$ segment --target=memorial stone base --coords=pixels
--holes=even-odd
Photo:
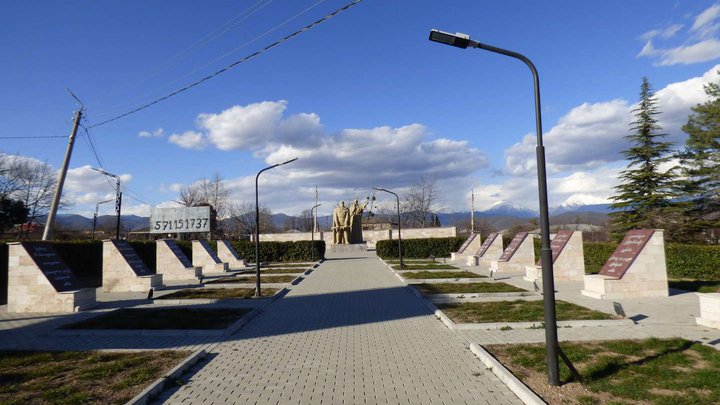
[[[493,260],[490,265],[490,269],[493,273],[502,274],[521,274],[524,272],[524,268],[525,264],[523,263],[511,261],[501,261]]]
[[[363,252],[367,251],[368,247],[366,242],[361,243],[351,244],[332,244],[327,246],[327,252],[334,253],[344,253],[359,252]]]
[[[700,317],[696,317],[696,323],[699,325],[712,328],[720,329],[720,293],[698,293],[700,305]]]
[[[531,282],[535,282],[542,278],[542,267],[540,266],[534,265],[536,266],[526,266],[525,269],[525,276],[522,278],[526,281]]]
[[[207,263],[209,264],[204,264],[201,268],[201,274],[212,273],[224,272],[228,272],[230,268],[228,263]]]

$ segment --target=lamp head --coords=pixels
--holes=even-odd
[[[430,30],[429,40],[431,41],[445,44],[460,48],[465,49],[470,45],[471,41],[469,35],[461,33],[452,34],[450,33],[434,29]]]

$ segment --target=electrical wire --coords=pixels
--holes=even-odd
[[[0,139],[40,139],[59,138],[67,138],[67,136],[0,136]]]
[[[324,22],[346,10],[360,3],[363,0],[355,0],[350,3],[342,7],[314,22],[255,52],[217,71],[194,82],[155,100],[112,118],[90,126],[87,128],[92,128],[107,124],[143,110],[172,97],[177,95],[201,84],[220,75],[245,62],[252,59],[285,42],[303,33]]]
[[[86,140],[88,143],[91,149],[100,168],[105,167],[102,163],[98,153],[95,147],[90,133],[85,125],[81,124],[80,125],[83,129],[86,135]]]

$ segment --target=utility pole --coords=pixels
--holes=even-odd
[[[474,233],[475,233],[474,220],[474,213],[475,209],[474,202],[474,189],[471,189],[471,234]]]
[[[312,230],[313,234],[318,231],[317,220],[317,210],[316,210],[313,217],[313,221]],[[315,189],[314,200],[314,204],[316,208],[318,205],[318,190],[316,185]]]
[[[45,241],[52,239],[52,229],[54,225],[55,219],[61,196],[63,187],[67,172],[73,149],[75,139],[84,108],[80,108],[76,113],[72,129],[62,167],[58,177],[58,179],[54,196],[46,222],[42,240]]]

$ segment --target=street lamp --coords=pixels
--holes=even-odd
[[[297,160],[299,158],[293,158],[293,159],[280,163],[267,167],[261,170],[257,173],[255,183],[256,217],[255,224],[256,228],[255,237],[255,251],[256,273],[256,286],[255,297],[261,297],[260,271],[259,250],[259,227],[260,225],[258,189],[258,180],[261,173],[279,166],[287,164]]]
[[[542,125],[540,99],[539,76],[533,63],[525,56],[515,52],[480,43],[474,40],[470,39],[469,35],[459,33],[453,34],[433,29],[430,33],[429,40],[461,48],[478,48],[518,59],[525,63],[531,71],[534,81],[535,110],[537,143],[536,152],[540,212],[541,247],[541,257],[544,305],[546,349],[546,355],[548,374],[548,384],[556,386],[560,385],[558,363],[558,347],[553,271],[552,254],[550,246],[549,217],[545,155],[542,136]]]
[[[400,205],[399,196],[395,193],[386,189],[377,187],[373,187],[374,191],[375,190],[386,192],[392,194],[396,197],[397,201],[397,209],[398,231],[398,250],[400,265],[400,269],[404,268],[404,265],[402,253],[401,230]]]
[[[313,222],[311,229],[311,256],[313,262],[314,260],[314,237],[315,225]],[[311,218],[315,218],[313,215],[313,210],[314,210],[321,205],[323,204],[321,203],[314,205],[311,209]]]
[[[92,239],[93,241],[95,239],[95,235],[97,220],[99,208],[100,205],[106,203],[111,202],[114,200],[111,199],[107,200],[101,201],[96,204],[96,209],[94,213],[93,222],[92,235]]]
[[[120,240],[121,209],[122,199],[122,193],[120,190],[120,177],[114,174],[105,171],[101,169],[93,168],[92,169],[106,176],[112,177],[116,179],[116,225],[116,240]]]

